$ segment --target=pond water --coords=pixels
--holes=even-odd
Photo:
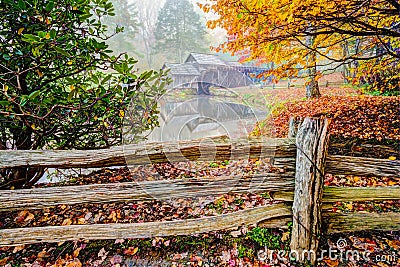
[[[233,139],[244,136],[248,136],[251,132],[256,122],[261,121],[266,117],[267,111],[247,105],[231,97],[227,98],[212,96],[195,96],[185,100],[164,100],[160,101],[160,112],[159,121],[160,127],[155,128],[148,137],[148,142],[188,140],[217,136],[226,135]]]

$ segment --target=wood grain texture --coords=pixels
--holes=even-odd
[[[198,140],[182,142],[150,143],[145,146],[137,145],[130,145],[122,147],[114,147],[109,149],[80,151],[81,150],[60,151],[56,150],[12,151],[0,150],[0,168],[31,166],[40,166],[48,168],[89,168],[119,166],[155,163],[202,160],[207,161],[254,158],[265,158],[274,157],[274,166],[294,170],[296,165],[294,139],[241,140],[231,141],[219,138],[220,139]],[[363,175],[389,177],[393,176],[400,177],[400,160],[377,159],[371,158],[340,156],[327,156],[325,169],[327,173],[353,175]]]
[[[70,241],[82,239],[89,240],[109,239],[132,238],[142,238],[158,236],[185,235],[210,232],[211,231],[236,229],[242,225],[258,225],[262,227],[281,228],[285,229],[292,216],[291,209],[284,204],[273,204],[275,205],[254,208],[233,213],[216,216],[194,219],[174,221],[152,222],[133,224],[103,224],[81,225],[34,227],[30,228],[4,229],[0,230],[0,246],[15,246],[25,244],[31,244],[43,242],[57,242]],[[325,212],[322,214],[323,220],[323,228],[328,234],[333,233],[365,231],[366,230],[400,230],[400,213],[393,212],[381,213],[341,213]]]
[[[305,118],[295,117],[291,117],[289,120],[289,127],[288,134],[288,138],[296,138],[296,137],[298,130],[299,127],[302,123],[304,119]]]
[[[364,201],[381,201],[396,200],[400,200],[400,186],[394,186],[392,187],[325,187],[323,195],[323,203],[330,203],[338,201],[344,202],[348,202],[353,201],[353,202]]]
[[[379,159],[359,157],[337,156],[330,156],[328,155],[326,159],[325,172],[336,175],[348,175],[367,176],[390,177],[400,177],[400,160]],[[274,166],[285,169],[290,171],[294,171],[296,167],[296,158],[292,157],[288,157],[282,158],[274,157],[273,162]]]
[[[400,186],[386,187],[331,187],[329,186],[324,188],[322,200],[323,203],[331,203],[339,201],[343,202],[347,202],[354,201],[352,202],[363,201],[379,201],[400,200]],[[281,191],[277,192],[273,192],[271,195],[274,200],[283,201],[293,201],[294,193],[290,191]]]
[[[325,172],[336,175],[349,175],[366,176],[389,177],[400,177],[400,160],[379,159],[371,158],[360,157],[340,156],[332,156],[328,155],[325,162]],[[276,157],[272,159],[275,167],[284,168],[287,170],[294,171],[296,167],[296,158],[292,157],[284,157],[282,158]]]
[[[30,166],[39,166],[49,168],[90,168],[141,164],[171,162],[196,161],[205,161],[228,160],[252,158],[289,157],[293,157],[295,153],[295,147],[294,140],[285,138],[277,139],[244,139],[232,140],[218,138],[220,139],[203,139],[188,141],[153,143],[113,147],[109,149],[93,150],[35,150],[29,151],[19,150],[0,150],[0,168],[4,168]]]
[[[290,247],[294,251],[301,253],[305,250],[310,251],[318,251],[319,238],[321,234],[322,214],[322,200],[324,177],[324,170],[328,144],[328,121],[311,118],[306,118],[300,126],[296,138],[297,155],[296,160],[295,186],[293,202],[293,224]],[[316,257],[312,254],[311,261],[313,265],[316,261]]]
[[[89,203],[109,203],[116,202],[157,200],[168,200],[172,199],[211,196],[217,196],[226,193],[254,193],[269,192],[271,197],[275,200],[280,201],[292,202],[294,195],[294,173],[277,174],[273,173],[239,177],[208,177],[193,179],[184,179],[140,182],[140,184],[135,182],[73,186],[25,189],[19,190],[2,190],[0,196],[0,211],[6,211],[29,209],[39,209],[64,204],[71,205]],[[325,187],[322,200],[323,203],[343,202],[400,200],[400,187],[392,187]]]
[[[72,204],[93,203],[120,202],[130,201],[163,200],[178,198],[187,198],[207,196],[218,196],[229,192],[236,193],[249,193],[294,190],[294,173],[285,173],[281,174],[271,173],[266,173],[262,175],[258,175],[235,177],[224,176],[211,178],[207,177],[192,179],[163,180],[157,181],[135,182],[73,186],[55,187],[14,190],[2,190],[0,196],[0,210],[38,209],[63,204],[74,205]]]
[[[54,226],[11,229],[6,229],[0,230],[0,246],[14,246],[24,244],[30,244],[42,242],[59,242],[76,240],[80,239],[93,240],[137,238],[145,238],[157,236],[184,235],[203,233],[220,230],[236,229],[243,225],[254,225],[263,220],[277,218],[291,214],[290,208],[283,204],[273,204],[275,205],[254,208],[236,212],[234,213],[196,219],[157,222],[153,222],[129,224],[106,224],[84,225]]]
[[[400,212],[370,213],[339,213],[327,212],[323,213],[323,217],[325,228],[327,229],[327,233],[333,233],[352,232],[368,230],[376,230],[393,231],[400,230]]]
[[[326,163],[326,172],[331,173],[336,175],[338,174],[366,176],[390,177],[394,176],[396,177],[400,177],[400,160],[377,159],[371,158],[356,157],[340,156],[328,156]]]

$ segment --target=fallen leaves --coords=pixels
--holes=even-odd
[[[44,248],[42,251],[37,254],[37,260],[42,261],[43,261],[47,258],[51,256],[50,255]]]
[[[373,202],[369,201],[367,202],[338,202],[334,203],[334,204],[330,210],[334,212],[359,212],[369,213],[396,212],[400,212],[400,201],[389,201]]]
[[[81,247],[68,247],[70,243],[66,242],[58,245],[42,244],[28,247],[22,246],[1,250],[0,266],[6,265],[16,257],[19,261],[28,263],[32,266],[45,266],[45,262],[50,262],[47,266],[67,266],[71,267],[88,266],[120,266],[129,257],[135,260],[152,252],[162,258],[167,257],[174,261],[173,266],[204,266],[207,262],[207,258],[218,259],[227,266],[239,266],[244,262],[252,266],[291,266],[280,263],[276,265],[262,264],[253,259],[249,259],[243,256],[239,257],[239,249],[244,250],[243,245],[249,241],[243,240],[240,248],[236,242],[247,235],[242,229],[225,232],[225,237],[217,232],[214,239],[209,239],[209,234],[198,236],[196,242],[203,242],[200,249],[188,244],[185,250],[178,250],[175,237],[148,239],[146,245],[139,245],[131,240],[117,239],[97,250]],[[194,218],[232,212],[239,210],[274,203],[264,194],[226,194],[217,198],[187,199],[176,199],[169,203],[156,201],[148,202],[79,205],[63,205],[42,210],[12,212],[0,217],[0,223],[4,228],[55,225],[106,223],[125,223],[170,220]],[[294,114],[304,116],[316,115],[333,119],[333,133],[347,137],[386,139],[398,139],[399,132],[396,128],[399,122],[397,112],[385,112],[395,108],[397,98],[345,97],[326,96],[320,99],[286,104],[282,112],[274,119],[279,133],[284,137],[288,117]],[[138,166],[130,170],[126,168],[101,170],[89,175],[80,177],[69,184],[82,184],[120,182],[165,179],[185,179],[196,177],[262,173],[274,171],[267,162],[255,160],[256,161],[216,162],[211,167],[209,163],[199,162],[193,163],[157,164],[150,166]],[[375,253],[390,249],[399,254],[400,243],[398,233],[391,236],[368,238],[351,234],[346,235],[351,243],[352,248],[369,251]],[[387,177],[336,176],[327,174],[324,185],[335,186],[393,186],[400,185],[400,178]],[[332,208],[339,212],[383,212],[400,210],[400,201],[387,201],[378,203],[367,202],[353,203],[336,203]],[[339,260],[324,259],[325,266],[336,266],[340,264]],[[351,151],[363,154],[364,150],[362,146],[352,144]],[[282,242],[288,242],[291,233],[286,231],[278,238]],[[368,262],[364,265],[352,262],[347,266],[376,266]],[[396,160],[398,156],[394,154],[385,155],[385,159]],[[226,242],[226,235],[235,241],[230,243]],[[252,256],[256,255],[254,249]],[[94,242],[88,242],[88,246]]]
[[[124,250],[124,254],[127,255],[133,256],[134,255],[137,253],[139,248],[137,247],[129,247],[128,249]]]
[[[340,262],[339,261],[338,259],[334,260],[330,259],[326,259],[325,258],[324,263],[326,263],[328,267],[334,267],[338,266]]]
[[[5,266],[8,262],[10,258],[11,257],[5,257],[1,259],[0,260],[0,266]]]
[[[156,221],[170,221],[180,219],[200,218],[206,216],[212,216],[220,214],[224,214],[255,207],[268,205],[279,202],[273,200],[266,194],[238,194],[230,193],[215,197],[209,197],[187,198],[173,199],[167,202],[157,201],[147,201],[118,203],[96,204],[87,204],[65,205],[30,211],[35,219],[23,223],[25,227],[34,226],[49,226],[60,225],[64,226],[71,225],[94,224],[117,223],[136,223]],[[0,213],[0,223],[5,228],[17,228],[22,226],[16,222],[21,216],[20,212],[4,212]]]
[[[400,140],[400,116],[399,111],[400,101],[400,97],[377,97],[360,95],[362,96],[324,96],[316,99],[288,102],[271,118],[276,131],[276,137],[286,137],[288,132],[288,124],[290,117],[319,117],[331,119],[330,134],[334,136],[349,137],[353,137],[366,140],[369,139],[374,139],[378,141],[387,140]],[[260,129],[259,135],[271,135],[271,129]]]
[[[74,250],[73,255],[75,258],[78,257],[80,252],[82,248],[80,247],[78,247],[78,248]]]
[[[15,223],[22,227],[28,225],[35,217],[35,215],[27,210],[23,210],[18,213],[18,215],[14,218]]]
[[[14,248],[0,247],[1,266],[18,261],[20,266],[41,267],[47,266],[54,267],[68,266],[72,267],[89,266],[97,267],[104,266],[174,266],[178,267],[191,266],[240,266],[259,267],[263,266],[278,267],[293,267],[298,265],[288,260],[288,252],[280,258],[274,256],[271,262],[269,257],[262,261],[258,260],[257,253],[265,248],[258,246],[247,239],[245,234],[241,237],[232,237],[230,232],[220,231],[212,233],[190,236],[145,239],[139,240],[107,240],[72,242],[66,242],[60,246],[53,244],[44,244],[28,245],[17,252],[13,253]],[[334,249],[338,251],[337,240],[346,240],[346,250],[358,251],[361,253],[366,251],[370,253],[369,260],[361,257],[358,261],[354,256],[347,259],[341,259],[339,255],[333,254],[337,258],[324,257],[318,266],[380,266],[384,267],[397,266],[398,255],[400,255],[400,232],[365,232],[356,234],[351,233],[328,236],[326,241],[322,241],[322,249]],[[375,260],[375,255],[392,255],[391,262],[387,261],[380,265]],[[287,242],[290,235],[289,231],[280,231],[278,238],[282,242]],[[266,250],[271,252],[277,254],[272,250]]]
[[[72,224],[72,220],[69,218],[65,218],[67,219],[64,219],[61,225],[64,226],[71,225]]]
[[[56,261],[54,265],[51,265],[51,267],[82,267],[82,264],[79,259],[75,258],[71,259],[72,258],[67,255],[66,259],[61,259],[61,258]]]
[[[338,175],[326,174],[324,182],[324,186],[355,187],[379,187],[396,186],[400,186],[400,177],[382,177],[368,176],[370,177],[365,176],[343,175]]]
[[[13,250],[13,253],[16,253],[24,249],[25,247],[25,245],[18,245],[20,246],[15,246]]]
[[[98,256],[103,262],[107,256],[109,252],[105,250],[104,246],[98,253]]]

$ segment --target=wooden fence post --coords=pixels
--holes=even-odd
[[[296,138],[297,155],[296,159],[295,192],[293,206],[293,227],[290,247],[292,257],[297,257],[298,262],[307,259],[314,265],[316,261],[321,225],[321,207],[322,201],[325,159],[326,157],[328,144],[328,121],[314,118],[306,118],[299,128]]]
[[[288,134],[288,138],[295,138],[297,134],[299,126],[302,124],[303,120],[303,118],[297,117],[291,117],[289,121],[289,127]]]

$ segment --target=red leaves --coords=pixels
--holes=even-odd
[[[400,140],[400,122],[399,107],[400,103],[398,97],[383,97],[361,96],[347,97],[349,96],[325,96],[320,98],[295,102],[286,103],[283,110],[277,115],[273,119],[277,132],[277,137],[286,137],[288,129],[288,122],[290,117],[323,117],[331,119],[331,125],[330,134],[343,137],[355,137],[361,139],[374,139],[379,141],[391,139],[394,140]]]
[[[17,225],[21,226],[25,226],[31,222],[35,217],[33,213],[32,213],[27,210],[24,210],[19,212],[17,218],[16,216],[14,220]]]

